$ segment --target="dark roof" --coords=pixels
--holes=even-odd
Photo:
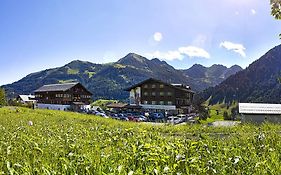
[[[191,90],[186,88],[183,86],[182,87],[178,86],[178,84],[175,85],[175,86],[171,84],[164,82],[163,81],[152,78],[148,78],[150,79],[147,79],[141,82],[130,87],[125,89],[125,91],[130,91],[130,90],[140,86],[145,83],[151,81],[153,81],[164,84],[165,85],[172,87],[176,89],[183,90],[191,93],[195,93],[195,92]]]
[[[53,84],[45,85],[34,91],[35,92],[43,92],[58,91],[66,91],[79,84],[82,86],[81,84],[77,82],[74,82],[72,83],[57,84]],[[85,88],[87,92],[89,92],[91,94],[93,94],[86,89],[87,88]]]

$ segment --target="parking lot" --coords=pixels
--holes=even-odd
[[[117,112],[98,110],[90,110],[86,112],[84,112],[90,115],[94,115],[99,116],[106,118],[110,118],[123,121],[140,122],[144,122],[163,123],[178,124],[186,122],[191,123],[196,123],[195,117],[196,118],[197,116],[198,115],[194,113],[190,114],[167,115],[166,115],[162,113],[150,112],[152,113],[146,112]]]

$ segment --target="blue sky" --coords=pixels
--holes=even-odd
[[[281,33],[281,21],[275,20],[270,14],[269,0],[150,0],[51,0],[41,1],[35,0],[0,0],[0,20],[1,24],[0,31],[0,85],[17,81],[30,73],[49,68],[58,67],[76,59],[99,63],[104,63],[116,61],[130,52],[138,53],[148,58],[157,57],[168,62],[176,68],[188,68],[195,63],[207,66],[214,64],[222,64],[228,66],[238,64],[244,68],[257,59],[267,51],[281,42],[278,38],[278,34]]]

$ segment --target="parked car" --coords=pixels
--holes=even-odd
[[[89,114],[95,114],[99,111],[94,110],[90,110],[86,113]]]
[[[160,120],[164,119],[164,115],[161,113],[153,113],[149,115],[149,119],[155,121],[156,120]]]
[[[104,113],[98,112],[96,113],[95,114],[95,115],[100,116],[106,118],[110,118]]]
[[[120,113],[120,115],[119,113],[117,117],[119,118],[117,118],[118,120],[129,121],[129,120],[126,114],[124,114]]]
[[[175,124],[176,121],[180,119],[179,118],[175,116],[169,116],[167,119],[167,123]]]
[[[140,122],[146,122],[147,121],[147,117],[146,117],[142,115],[139,115],[137,116]]]
[[[139,118],[138,118],[135,116],[128,116],[129,121],[139,122],[140,121]]]

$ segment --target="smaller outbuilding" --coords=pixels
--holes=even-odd
[[[246,123],[259,123],[268,122],[277,123],[281,123],[281,104],[273,104],[253,103],[239,103],[239,113],[242,115],[241,122]]]
[[[36,102],[35,97],[35,95],[18,95],[16,99],[17,101],[23,104],[32,104]]]

